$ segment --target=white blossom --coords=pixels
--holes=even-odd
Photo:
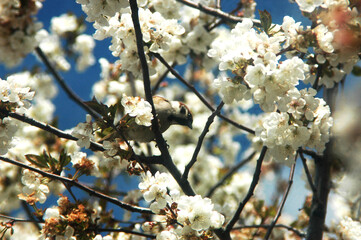
[[[213,210],[214,206],[209,198],[203,198],[197,194],[196,196],[181,196],[178,202],[178,210],[179,208],[177,220],[184,225],[188,225],[189,222],[191,228],[198,231],[201,230],[205,230],[211,227],[217,228],[221,227],[224,221],[224,217],[217,212]]]
[[[142,181],[143,182],[139,183],[139,188],[143,194],[144,198],[147,202],[152,202],[150,201],[154,200],[157,202],[152,203],[151,208],[156,212],[161,209],[165,207],[170,198],[168,194],[167,193],[167,188],[169,181],[169,175],[166,173],[161,173],[157,172],[153,177],[150,171],[146,171],[148,172],[142,174]]]
[[[361,234],[361,224],[359,221],[355,221],[353,220],[349,217],[345,217],[340,223],[339,228],[340,234],[341,232],[342,239],[347,240],[357,240],[360,238]]]
[[[124,93],[122,99],[121,103],[124,107],[124,113],[127,114],[132,117],[135,117],[135,121],[138,125],[151,126],[151,120],[153,119],[152,110],[150,103],[139,97],[127,97]]]
[[[87,115],[85,123],[80,123],[73,129],[72,134],[74,137],[78,138],[77,143],[79,147],[83,147],[88,148],[90,147],[90,141],[94,140],[94,131],[96,127],[96,124],[91,121],[91,116],[89,115]]]
[[[61,16],[57,17],[53,17],[51,20],[51,30],[58,35],[60,35],[60,36],[67,33],[68,32],[73,32],[78,28],[78,24],[76,16],[72,14],[62,14]]]
[[[83,71],[87,68],[95,63],[95,59],[93,54],[93,50],[95,46],[95,42],[93,38],[91,36],[84,34],[80,34],[82,35],[77,36],[73,47],[74,49],[79,55],[77,59],[77,70],[79,71]]]
[[[25,195],[25,197],[32,195],[31,196],[41,203],[45,202],[47,198],[47,194],[51,191],[49,191],[49,187],[47,185],[43,184],[42,179],[43,179],[41,175],[37,173],[31,171],[27,169],[23,169],[23,175],[21,179],[22,182],[24,186],[23,188],[23,192]]]
[[[296,2],[299,6],[302,11],[309,12],[313,12],[315,8],[320,6],[324,1],[325,0],[296,0]]]

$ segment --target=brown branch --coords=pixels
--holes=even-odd
[[[103,199],[112,203],[122,208],[132,212],[137,212],[147,214],[153,214],[151,210],[147,208],[140,207],[123,202],[117,199],[96,191],[85,185],[80,183],[75,180],[60,176],[52,173],[46,172],[31,166],[25,164],[21,162],[0,156],[0,160],[32,171],[40,174],[44,177],[45,177],[63,182],[69,184],[70,186],[74,186],[86,192],[90,195],[95,196],[101,199]]]
[[[199,137],[199,139],[196,147],[193,154],[191,161],[186,165],[182,178],[184,180],[188,179],[189,172],[191,168],[195,163],[197,161],[197,157],[201,149],[201,147],[205,137],[209,130],[210,125],[213,123],[214,119],[216,116],[221,110],[224,105],[224,102],[222,101],[217,108],[209,117],[201,134]]]
[[[148,234],[140,232],[138,232],[123,228],[118,229],[106,228],[94,228],[96,229],[91,229],[97,232],[122,232],[130,234],[144,237],[152,239],[155,239],[156,237],[156,236],[152,234]]]
[[[70,140],[76,141],[79,139],[67,133],[50,125],[43,123],[28,117],[27,116],[12,112],[2,109],[0,109],[0,113],[4,116],[8,116],[12,118],[16,119],[20,121],[39,128],[43,130],[53,134],[61,138],[67,139]],[[98,151],[104,151],[104,149],[101,144],[95,142],[91,142],[90,148],[93,150]]]
[[[72,90],[66,83],[50,62],[47,57],[41,49],[42,48],[36,46],[35,51],[39,57],[41,59],[55,79],[64,90],[66,92],[70,99],[71,99],[87,112],[95,119],[99,119],[99,116],[93,109],[86,105],[82,99],[76,94]]]
[[[266,240],[268,240],[272,232],[272,231],[276,224],[279,218],[280,217],[284,206],[290,190],[293,183],[294,172],[295,172],[296,161],[298,154],[296,153],[294,164],[291,167],[289,177],[288,186],[285,192],[284,193],[283,197],[277,212],[275,217],[271,224],[270,224],[266,234],[264,238]]]
[[[315,152],[310,150],[304,149],[299,149],[299,151],[305,154],[310,156],[311,157],[316,161],[321,161],[323,157],[322,155],[319,155]]]
[[[37,221],[41,222],[43,221],[42,217],[38,216],[35,217],[35,216],[31,210],[30,207],[26,201],[22,200],[21,201],[21,205],[26,214],[30,220],[32,220],[35,227],[40,231],[42,228],[38,222]]]
[[[284,228],[288,230],[293,232],[299,236],[304,238],[306,235],[306,234],[301,232],[293,227],[282,224],[277,224],[273,227],[278,228]],[[264,224],[260,224],[258,225],[248,225],[236,227],[232,229],[232,231],[241,229],[254,228],[269,228],[270,226],[271,225]]]
[[[158,80],[152,90],[152,95],[154,95],[158,90],[161,84],[167,76],[169,72],[169,69],[167,69]],[[176,63],[173,63],[172,66],[173,69],[176,65]]]
[[[235,173],[242,167],[247,163],[252,160],[253,156],[254,157],[256,153],[254,150],[248,157],[241,161],[233,167],[224,175],[222,179],[211,188],[206,195],[206,197],[210,198],[213,194],[216,189],[223,185],[226,181],[228,179],[233,176],[234,172]]]
[[[261,170],[262,165],[265,155],[267,151],[267,147],[264,146],[261,151],[259,158],[258,158],[256,166],[251,184],[247,194],[243,200],[239,205],[234,215],[227,225],[225,231],[225,232],[229,233],[238,220],[243,209],[246,204],[250,199],[254,193],[254,191],[259,181]]]
[[[222,11],[219,9],[206,6],[200,3],[196,3],[192,1],[186,0],[176,0],[179,2],[190,7],[200,10],[200,11],[215,17],[217,17],[223,20],[224,21],[234,23],[241,22],[245,19],[244,18],[235,16]],[[261,24],[259,20],[253,19],[252,20],[255,26],[260,27],[261,27]]]
[[[313,180],[308,168],[307,164],[306,159],[303,154],[303,151],[299,151],[300,156],[307,179],[313,193],[313,195],[317,196],[317,191],[315,185],[314,186]]]
[[[32,223],[36,222],[34,223],[43,223],[44,221],[32,219],[25,219],[17,218],[0,214],[0,218],[3,218],[11,221],[12,222],[19,222]]]

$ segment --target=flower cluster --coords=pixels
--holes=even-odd
[[[297,2],[303,11],[312,13],[318,11],[318,14],[310,14],[309,16],[312,21],[317,23],[313,29],[308,28],[304,30],[300,23],[296,23],[292,18],[288,17],[281,27],[287,26],[288,34],[292,35],[292,44],[286,45],[299,50],[305,53],[307,52],[307,47],[312,46],[314,54],[307,56],[311,74],[304,80],[307,83],[322,85],[328,88],[332,88],[334,84],[340,82],[346,75],[350,73],[353,67],[359,60],[357,55],[360,43],[360,30],[359,26],[361,19],[359,12],[356,7],[351,7],[348,1],[330,1],[326,0],[310,1],[298,0]]]
[[[231,40],[226,40],[226,44],[224,37],[220,37],[212,43],[212,47],[208,53],[209,56],[220,61],[219,68],[222,71],[232,70],[234,77],[222,77],[215,80],[215,87],[219,89],[221,96],[226,103],[232,103],[234,100],[249,99],[252,95],[255,102],[265,111],[274,111],[276,103],[283,94],[297,86],[299,80],[304,80],[308,67],[300,58],[296,57],[291,58],[284,61],[279,61],[281,57],[277,55],[281,50],[281,45],[285,40],[285,36],[277,32],[281,30],[277,26],[272,30],[276,33],[272,35],[268,35],[264,32],[258,33],[253,29],[253,24],[250,19],[246,19],[241,23],[237,24],[230,34]],[[240,44],[231,44],[235,42]]]
[[[282,26],[275,25],[268,35],[264,32],[258,33],[253,29],[253,23],[249,19],[237,24],[230,34],[234,42],[239,42],[240,44],[227,45],[223,44],[224,38],[220,37],[213,43],[208,55],[220,61],[219,70],[224,71],[231,70],[233,77],[228,77],[224,74],[214,81],[214,85],[218,90],[224,102],[230,104],[235,100],[248,99],[252,96],[255,103],[259,105],[266,112],[273,112],[265,115],[256,131],[256,136],[252,141],[262,143],[269,148],[268,154],[279,160],[293,156],[299,147],[309,147],[322,153],[329,138],[329,130],[332,124],[329,108],[323,100],[315,97],[317,92],[313,89],[305,90],[300,90],[296,88],[300,81],[305,80],[307,76],[314,76],[308,72],[310,68],[300,57],[288,54],[288,59],[281,61],[278,55],[283,47],[302,50],[306,40],[299,35],[303,28],[290,17],[285,17]],[[331,43],[333,36],[322,24],[313,30],[319,43],[324,52],[332,53],[333,49]]]
[[[6,66],[11,67],[17,64],[28,54],[34,50],[38,43],[35,39],[35,36],[37,32],[43,25],[39,22],[32,16],[35,15],[42,6],[41,1],[37,0],[30,0],[25,2],[10,0],[5,0],[0,3],[0,44],[0,62],[4,63]]]
[[[0,95],[1,107],[10,110],[16,109],[14,110],[19,113],[24,113],[26,109],[28,109],[31,105],[29,101],[33,99],[35,92],[31,91],[29,87],[24,87],[20,79],[12,75],[5,80],[0,79]]]
[[[141,75],[140,64],[137,52],[135,34],[131,14],[126,12],[122,14],[117,13],[109,19],[109,26],[104,27],[97,24],[95,24],[97,30],[94,36],[96,39],[101,40],[107,37],[112,37],[112,44],[109,48],[114,56],[119,56],[121,60],[118,60],[121,65],[122,70],[126,70],[132,72],[137,77]],[[170,45],[175,44],[180,47],[177,40],[185,31],[183,27],[177,23],[176,19],[168,20],[164,18],[158,13],[153,13],[149,10],[139,9],[140,23],[143,34],[143,39],[147,45],[146,52],[150,51],[159,53],[166,52],[170,49],[175,49]],[[151,65],[150,59],[148,57],[148,64]],[[154,70],[151,74],[155,74]]]
[[[330,115],[330,110],[323,99],[315,98],[316,91],[312,89],[299,91],[295,89],[289,93],[289,95],[282,99],[280,106],[279,104],[280,113],[274,112],[265,115],[261,121],[260,126],[256,128],[256,137],[252,139],[255,143],[259,141],[269,148],[268,154],[269,154],[279,161],[291,158],[295,153],[299,147],[308,147],[316,150],[320,153],[324,150],[325,144],[329,141],[330,129],[334,121]]]
[[[152,211],[158,214],[162,214],[160,210],[168,212],[167,217],[168,218],[167,222],[172,222],[177,221],[181,227],[175,228],[170,228],[160,233],[157,237],[157,239],[168,239],[164,237],[169,235],[174,236],[174,239],[179,239],[183,236],[201,236],[206,231],[211,228],[220,228],[224,222],[224,216],[214,210],[214,204],[212,204],[211,200],[207,198],[203,198],[199,195],[193,196],[180,196],[179,191],[174,190],[169,193],[167,191],[172,181],[170,175],[166,173],[161,173],[157,172],[153,177],[149,171],[142,174],[142,181],[139,186],[146,202],[153,202],[150,207]]]
[[[93,239],[95,236],[95,234],[91,232],[85,230],[91,226],[92,222],[92,215],[95,211],[91,208],[87,208],[84,204],[80,203],[71,203],[67,197],[62,197],[58,199],[58,206],[51,207],[46,210],[44,216],[45,224],[41,231],[42,233],[39,237],[39,239],[52,239],[52,238],[69,240],[84,239]]]
[[[124,108],[124,114],[128,114],[130,117],[134,117],[135,119],[136,124],[146,126],[151,126],[151,120],[153,119],[152,110],[150,103],[139,97],[129,97],[125,95],[124,94],[121,103]]]
[[[44,178],[39,174],[26,169],[23,170],[23,175],[21,179],[22,182],[24,186],[23,189],[23,194],[20,195],[19,198],[24,200],[28,202],[30,205],[34,205],[36,202],[43,203],[45,202],[47,198],[47,194],[49,193],[49,187],[45,184],[44,183],[45,178]]]
[[[24,87],[24,81],[14,75],[11,75],[5,80],[0,79],[0,108],[6,110],[10,111],[14,111],[21,114],[25,112],[31,105],[30,100],[32,100],[34,96],[35,92],[31,91],[29,87]],[[12,140],[15,134],[17,129],[17,125],[12,121],[8,118],[0,118],[0,154],[3,155],[12,147]]]
[[[339,231],[341,235],[342,239],[347,240],[358,240],[361,235],[361,224],[359,221],[355,221],[348,217],[345,217],[340,223],[339,227]]]
[[[12,142],[12,138],[13,138],[16,132],[17,128],[16,124],[8,118],[2,118],[4,119],[0,119],[0,155],[4,155],[7,153],[8,149],[12,147],[13,146]]]
[[[77,143],[79,147],[83,147],[88,148],[90,147],[90,141],[94,140],[94,132],[96,128],[96,123],[94,123],[91,121],[91,117],[92,116],[88,115],[86,117],[86,122],[84,123],[80,123],[73,129],[72,134],[74,137],[78,138]]]

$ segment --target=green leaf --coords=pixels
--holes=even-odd
[[[356,65],[354,67],[353,65],[352,74],[359,77],[360,75],[361,77],[361,67]]]
[[[263,28],[266,34],[268,34],[269,31],[272,24],[272,18],[269,12],[265,10],[263,11],[259,10],[260,19],[262,28]]]
[[[59,162],[61,170],[70,163],[71,159],[69,155],[66,153],[65,149],[62,149],[62,150],[59,157]]]
[[[98,113],[103,116],[105,116],[107,115],[109,111],[109,107],[106,105],[100,102],[94,97],[92,97],[94,98],[90,101],[85,102],[86,105],[91,108]]]
[[[26,155],[25,156],[25,157],[28,161],[36,166],[43,168],[48,168],[48,165],[43,156],[41,156],[33,154],[28,154]]]

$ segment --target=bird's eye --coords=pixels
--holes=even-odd
[[[183,106],[181,106],[180,113],[184,115],[186,114],[186,108]]]

